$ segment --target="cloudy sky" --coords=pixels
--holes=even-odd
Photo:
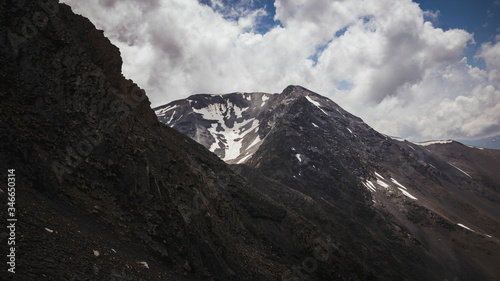
[[[349,111],[359,116],[380,132],[413,140],[442,139],[471,139],[500,134],[500,0],[421,0],[414,2],[406,0],[181,0],[63,0],[76,12],[89,18],[121,51],[124,62],[123,71],[126,77],[132,79],[146,90],[154,107],[197,93],[251,92],[256,91],[279,93],[289,84],[301,85],[330,98]]]

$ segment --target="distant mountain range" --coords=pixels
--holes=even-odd
[[[477,140],[459,140],[459,142],[469,145],[479,147],[500,150],[500,135],[496,135],[498,136],[494,136]]]

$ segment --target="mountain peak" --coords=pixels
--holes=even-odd
[[[160,121],[197,141],[216,154],[223,160],[230,164],[242,164],[250,160],[268,134],[281,122],[285,122],[291,118],[289,112],[301,112],[304,123],[302,127],[315,126],[323,122],[315,118],[324,118],[334,120],[341,131],[345,133],[363,123],[362,120],[348,113],[335,103],[327,98],[298,85],[289,85],[279,94],[253,93],[236,93],[220,95],[193,95],[182,101],[175,101],[169,104],[154,109]]]
[[[281,95],[288,96],[296,97],[300,97],[307,96],[311,94],[317,94],[310,90],[303,87],[299,85],[289,85],[282,91]]]

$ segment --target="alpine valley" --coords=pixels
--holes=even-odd
[[[454,141],[415,143],[380,134],[330,100],[299,86],[288,86],[281,94],[239,93],[220,95],[199,94],[153,109],[144,90],[122,75],[120,52],[89,20],[72,12],[70,7],[55,0],[25,1],[0,0],[0,160],[2,217],[4,224],[0,230],[2,262],[0,280],[205,280],[209,281],[262,280],[500,280],[500,151],[466,146]]]

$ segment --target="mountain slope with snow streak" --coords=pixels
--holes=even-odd
[[[500,273],[492,263],[500,254],[476,250],[489,247],[500,250],[500,209],[499,182],[495,167],[500,166],[500,158],[496,151],[465,146],[454,141],[438,141],[414,143],[380,134],[357,117],[344,110],[334,102],[300,86],[289,86],[281,94],[237,93],[222,95],[196,95],[156,109],[158,117],[174,128],[198,141],[228,163],[241,174],[257,189],[276,201],[299,214],[328,232],[335,233],[337,241],[378,276],[385,275],[389,279],[405,278],[409,280],[451,280],[458,274],[466,279],[485,280]],[[387,268],[381,260],[398,265],[400,273]],[[364,247],[369,241],[381,247]],[[453,237],[454,241],[440,244],[449,238]],[[488,165],[482,165],[480,159],[488,161]],[[441,270],[429,270],[436,266]],[[415,272],[407,275],[400,272]],[[467,225],[473,232],[462,226]]]
[[[262,93],[233,93],[225,95],[208,95],[204,94],[194,95],[185,100],[175,101],[165,106],[154,108],[159,120],[202,144],[228,163],[237,163],[245,160],[258,148],[264,136],[260,131],[262,127],[260,119],[262,114],[267,108],[266,103],[273,95]]]

